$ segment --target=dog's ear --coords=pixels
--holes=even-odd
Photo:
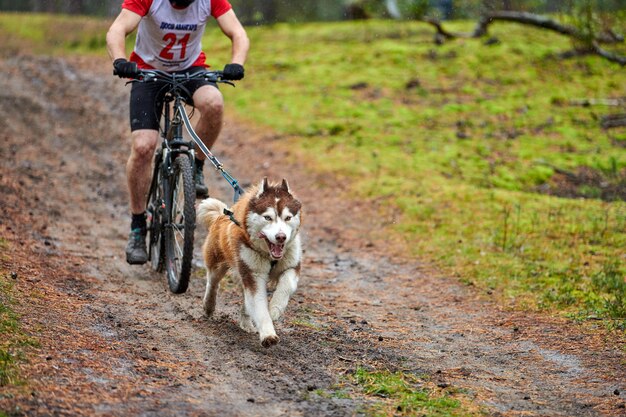
[[[288,183],[286,179],[282,179],[282,183],[281,186],[282,190],[287,191],[285,192],[290,193],[290,191]]]
[[[259,197],[269,188],[268,178],[266,177],[264,177],[262,181],[260,183],[257,194],[256,196]]]

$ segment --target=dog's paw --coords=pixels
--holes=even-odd
[[[247,318],[241,317],[239,321],[239,324],[240,328],[246,332],[251,333],[255,333],[256,329],[250,318]]]
[[[213,314],[215,310],[215,303],[207,302],[206,299],[203,303],[203,309],[207,317],[211,317]]]
[[[261,340],[261,343],[263,347],[268,348],[277,344],[278,344],[279,341],[279,337],[275,335],[271,335]]]
[[[274,322],[280,319],[282,315],[282,312],[280,308],[275,306],[274,306],[270,308],[270,316],[271,318]]]

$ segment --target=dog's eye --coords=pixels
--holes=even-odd
[[[284,220],[287,222],[289,222],[292,218],[292,216],[287,216]]]
[[[267,215],[263,217],[265,218],[264,219],[267,221],[272,221],[272,217],[268,215]]]

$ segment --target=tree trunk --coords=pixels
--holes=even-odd
[[[263,0],[259,2],[259,9],[263,17],[264,23],[275,23],[277,18],[277,13],[276,2],[273,0]]]
[[[84,14],[85,12],[85,1],[83,0],[68,0],[67,2],[67,6],[68,8],[67,13],[72,14]]]
[[[401,19],[402,17],[397,1],[398,0],[386,0],[385,3],[386,9],[388,13],[392,18],[397,19]]]
[[[32,0],[33,6],[33,11],[36,12],[54,12],[56,8],[56,1],[50,0]]]

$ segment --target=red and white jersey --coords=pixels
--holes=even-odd
[[[201,41],[208,20],[211,16],[216,19],[231,9],[230,3],[226,0],[197,0],[186,8],[174,8],[168,0],[124,0],[122,7],[140,15],[142,19],[138,27],[135,46],[130,58],[131,61],[137,62],[139,68],[146,69],[158,69],[168,71],[184,70],[192,66],[205,66],[206,56],[202,50]]]

